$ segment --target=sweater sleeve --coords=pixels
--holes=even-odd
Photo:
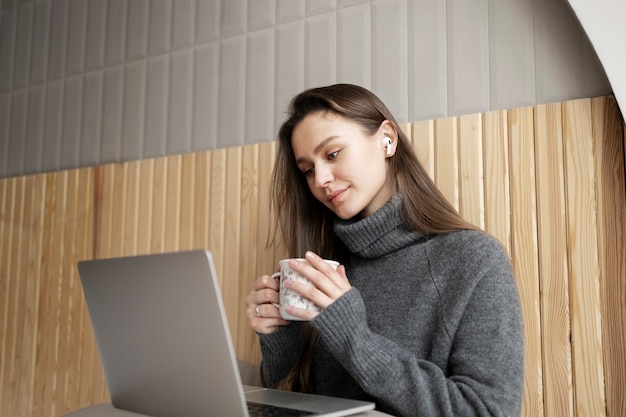
[[[264,387],[276,387],[279,382],[286,376],[295,364],[299,354],[300,348],[300,335],[301,323],[292,321],[289,325],[279,328],[275,331],[269,334],[259,334],[259,338],[262,356],[261,371],[261,381]]]
[[[319,330],[332,354],[361,386],[363,390],[373,397],[381,410],[400,416],[519,416],[523,381],[523,342],[519,296],[512,275],[504,278],[500,273],[488,273],[477,280],[456,327],[449,336],[451,345],[447,369],[442,369],[434,363],[417,357],[414,353],[394,342],[368,329],[366,309],[358,289],[353,288],[311,322]],[[420,324],[407,323],[407,331]]]

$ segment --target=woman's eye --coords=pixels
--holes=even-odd
[[[313,175],[314,171],[313,168],[308,169],[302,171],[302,172],[305,176],[309,176]]]
[[[328,154],[327,158],[330,160],[335,159],[338,155],[339,151],[335,151]]]

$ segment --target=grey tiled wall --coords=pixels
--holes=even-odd
[[[307,87],[347,81],[369,87],[386,102],[401,122],[487,111],[611,93],[610,86],[589,42],[565,0],[35,0],[2,0],[0,26],[0,177],[262,142],[272,140],[291,96]]]

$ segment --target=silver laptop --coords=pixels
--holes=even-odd
[[[155,417],[249,417],[248,403],[261,404],[300,410],[321,416],[345,416],[373,409],[375,403],[274,390],[242,385],[212,257],[209,251],[197,250],[183,252],[83,261],[77,264],[113,407]]]

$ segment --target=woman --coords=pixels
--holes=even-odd
[[[516,416],[520,413],[523,382],[523,339],[519,295],[508,258],[497,240],[462,219],[437,188],[418,161],[410,143],[385,105],[372,92],[354,85],[340,84],[304,91],[291,101],[287,119],[279,130],[277,157],[272,178],[272,203],[279,230],[291,258],[305,256],[310,264],[291,262],[292,267],[312,281],[315,288],[288,280],[288,286],[321,307],[320,313],[292,308],[287,312],[308,321],[285,321],[278,312],[278,283],[268,275],[259,276],[246,300],[246,313],[252,328],[259,334],[262,355],[261,376],[266,386],[313,393],[376,401],[379,410],[398,416]],[[342,265],[336,270],[328,266],[321,258],[337,259]]]

